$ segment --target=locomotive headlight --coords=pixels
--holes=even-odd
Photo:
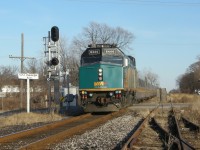
[[[113,92],[109,92],[109,96],[112,97],[113,96]]]
[[[99,76],[102,76],[102,72],[99,72]]]
[[[103,70],[104,69],[100,68],[98,70],[98,80],[101,81],[103,80]]]
[[[93,95],[93,93],[89,93],[89,97],[92,97]]]
[[[101,72],[102,74],[103,69],[101,68],[98,70],[100,74]]]

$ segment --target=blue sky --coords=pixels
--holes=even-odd
[[[24,39],[25,43],[24,48],[24,56],[41,58],[43,50],[43,42],[42,37],[46,36],[51,27],[55,25],[59,27],[61,36],[65,37],[69,40],[81,33],[83,28],[88,26],[90,22],[104,23],[112,27],[121,27],[133,33],[135,36],[132,46],[134,50],[128,53],[135,57],[137,62],[137,67],[139,71],[150,70],[158,75],[159,77],[160,86],[168,89],[168,91],[176,87],[176,81],[177,77],[185,72],[189,65],[197,61],[196,57],[200,54],[200,0],[124,0],[47,0],[40,1],[38,0],[20,0],[16,1],[10,0],[0,1],[0,18],[1,22],[0,35],[1,50],[0,59],[0,65],[15,65],[20,66],[20,61],[11,59],[10,60],[9,55],[20,56],[21,44],[21,33],[24,33]]]

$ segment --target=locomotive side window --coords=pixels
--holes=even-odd
[[[131,66],[136,67],[136,65],[135,58],[131,56],[127,56],[130,58]]]
[[[128,59],[126,58],[124,58],[124,67],[127,67],[128,65]]]

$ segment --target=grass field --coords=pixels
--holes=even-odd
[[[0,127],[2,127],[14,125],[26,125],[35,123],[44,122],[48,122],[57,121],[62,119],[62,116],[61,116],[57,114],[47,114],[31,113],[20,113],[18,114],[14,114],[14,115],[2,118],[0,118]]]
[[[49,114],[31,113],[19,113],[21,114],[16,114],[8,117],[2,118],[0,118],[0,127],[8,126],[13,125],[23,125],[36,123],[41,122],[50,122],[60,120],[62,119],[62,116],[58,114]],[[185,94],[170,94],[167,99],[168,102],[171,101],[174,103],[190,103],[192,104],[191,107],[184,110],[181,111],[183,111],[183,115],[186,116],[192,120],[190,121],[194,120],[198,122],[200,125],[200,97],[199,95]],[[12,100],[8,100],[7,103],[8,104],[4,106],[6,110],[15,109],[15,108],[19,108],[19,101],[15,100],[12,103]],[[45,104],[36,104],[39,106],[43,106]],[[142,112],[145,114],[149,112],[147,111]],[[13,107],[16,106],[18,107]]]

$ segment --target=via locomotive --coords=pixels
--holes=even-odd
[[[81,56],[81,65],[79,69],[79,86],[80,100],[85,112],[104,112],[117,111],[122,108],[128,106],[141,99],[148,97],[152,97],[156,94],[155,90],[147,90],[138,86],[141,81],[138,78],[137,74],[135,58],[134,57],[125,55],[116,45],[104,44],[97,44],[95,45],[91,45],[85,50]]]

